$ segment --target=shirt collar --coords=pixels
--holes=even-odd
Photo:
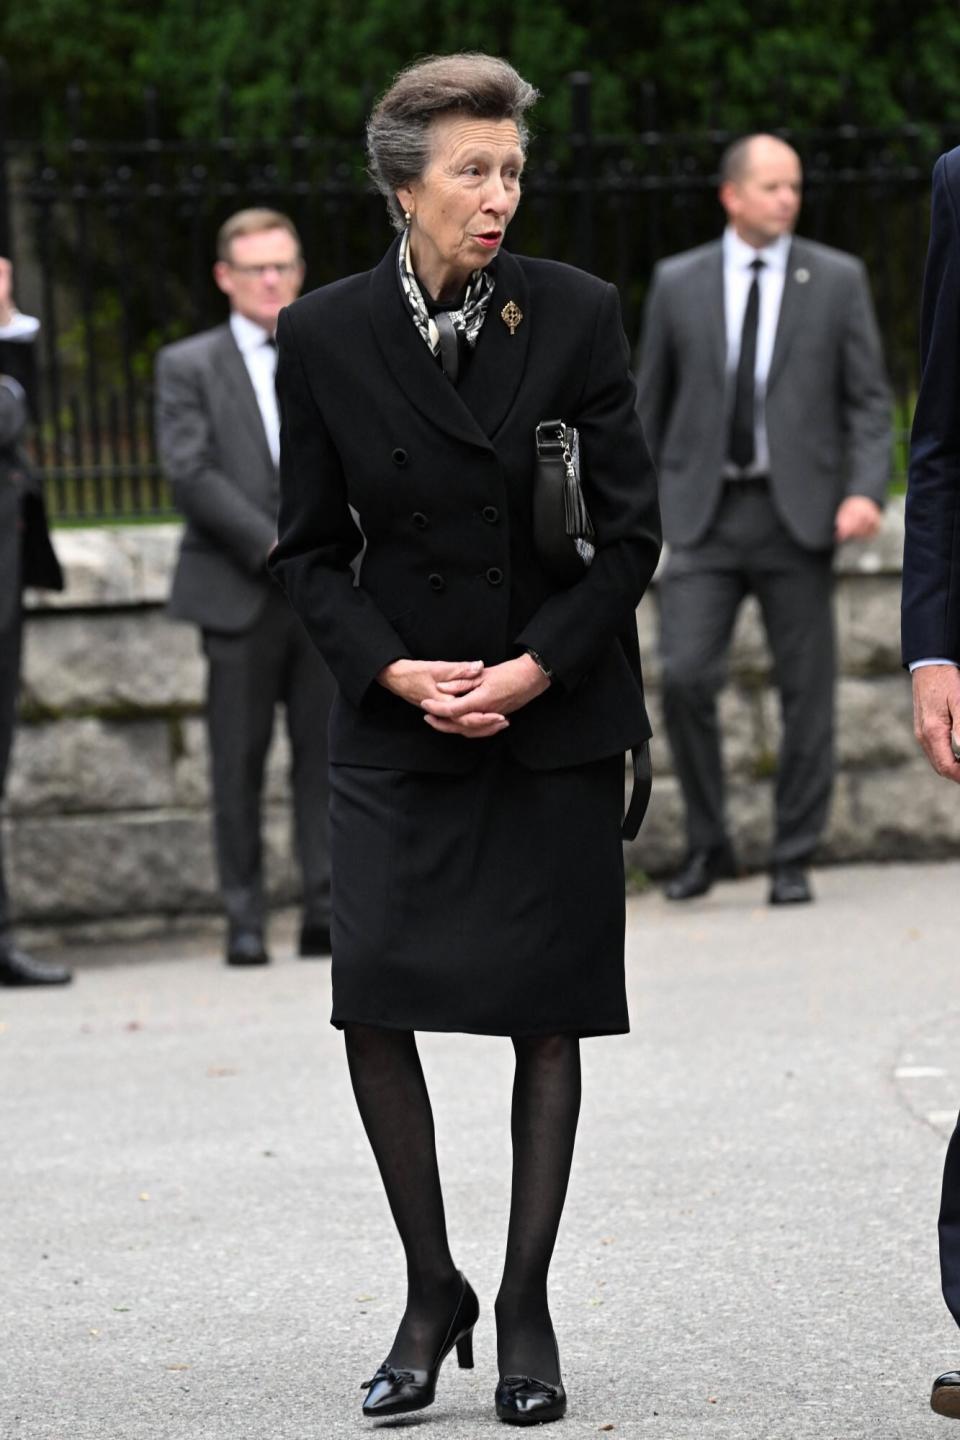
[[[779,237],[766,246],[756,250],[739,237],[732,226],[727,226],[723,236],[723,252],[725,265],[737,269],[747,269],[755,258],[761,258],[767,267],[785,273],[787,266],[792,235],[788,233]]]
[[[271,338],[271,334],[261,326],[236,311],[230,311],[229,324],[233,337],[241,353],[245,355],[262,347]]]

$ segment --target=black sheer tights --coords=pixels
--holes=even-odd
[[[516,1064],[511,1123],[513,1150],[512,1196],[504,1269],[496,1304],[499,1374],[526,1375],[556,1384],[559,1377],[557,1353],[547,1299],[547,1278],[568,1185],[581,1099],[580,1043],[576,1037],[557,1035],[545,1037],[514,1037]]]
[[[407,1306],[386,1361],[407,1368],[429,1368],[437,1358],[460,1294],[460,1280],[448,1245],[444,1207],[437,1164],[433,1115],[413,1032],[351,1024],[344,1027],[348,1064],[357,1105],[381,1174],[386,1195],[405,1252],[407,1267]]]
[[[399,1366],[425,1368],[432,1364],[443,1341],[459,1295],[460,1283],[448,1244],[436,1154],[433,1116],[413,1033],[349,1024],[344,1030],[351,1078],[360,1114],[378,1164],[388,1200],[406,1254],[408,1281],[407,1306],[387,1360]],[[556,1350],[547,1299],[547,1276],[564,1203],[572,1158],[581,1094],[579,1042],[569,1036],[515,1037],[516,1066],[512,1114],[513,1164],[512,1199],[504,1270],[496,1306],[500,1374],[524,1374],[555,1383],[558,1377]]]

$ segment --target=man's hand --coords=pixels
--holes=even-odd
[[[10,324],[14,316],[15,308],[13,302],[13,273],[11,261],[0,256],[0,327]]]
[[[514,659],[485,669],[476,685],[465,693],[448,692],[452,698],[427,697],[421,702],[429,725],[442,733],[459,735],[465,738],[487,738],[508,726],[507,716],[521,708],[549,688],[551,682],[528,653]]]
[[[846,497],[838,508],[835,518],[835,539],[838,544],[853,540],[871,539],[878,531],[881,523],[882,513],[880,506],[867,496],[854,496]]]
[[[942,776],[960,784],[960,762],[954,759],[950,744],[952,732],[960,746],[960,670],[953,664],[920,666],[912,674],[914,712],[914,733],[935,771]]]

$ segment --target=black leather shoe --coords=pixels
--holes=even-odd
[[[320,925],[304,924],[300,932],[299,947],[299,957],[306,958],[331,957],[331,939],[329,927]]]
[[[429,1369],[408,1368],[384,1362],[370,1380],[361,1384],[369,1392],[362,1404],[362,1413],[369,1418],[378,1418],[418,1410],[428,1406],[434,1401],[438,1372],[443,1361],[455,1345],[460,1368],[473,1368],[473,1330],[479,1314],[479,1305],[473,1289],[461,1272],[461,1289],[460,1298],[435,1362]]]
[[[531,1425],[551,1422],[563,1418],[566,1411],[567,1401],[562,1381],[555,1385],[528,1376],[505,1376],[500,1379],[495,1394],[496,1415],[503,1422],[520,1425]]]
[[[934,1380],[930,1401],[931,1408],[939,1415],[949,1418],[960,1418],[960,1372],[952,1371],[940,1375]]]
[[[7,987],[30,987],[68,984],[73,980],[72,972],[64,966],[38,962],[15,946],[9,945],[0,950],[0,985]]]
[[[814,900],[806,872],[802,866],[794,864],[775,865],[771,872],[771,882],[768,902],[773,905],[808,903]]]
[[[707,893],[717,879],[735,878],[737,871],[735,859],[729,845],[715,847],[695,849],[690,852],[681,869],[664,887],[664,895],[671,900],[687,900]]]
[[[229,937],[225,963],[231,966],[250,966],[265,965],[269,963],[269,956],[265,948],[261,934],[256,931],[238,931],[232,931]]]

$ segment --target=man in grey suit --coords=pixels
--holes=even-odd
[[[156,363],[156,430],[161,463],[187,521],[171,597],[170,613],[199,625],[208,662],[207,712],[218,870],[228,924],[227,962],[236,965],[266,964],[261,842],[261,799],[264,769],[278,700],[284,703],[293,756],[292,781],[296,837],[303,879],[303,918],[299,948],[301,956],[329,955],[330,882],[327,831],[328,786],[326,728],[334,686],[325,664],[267,572],[266,561],[275,542],[278,500],[279,420],[274,387],[277,315],[299,294],[304,274],[299,236],[289,218],[272,210],[250,209],[232,216],[220,229],[214,279],[230,301],[229,323],[161,349]]]
[[[40,322],[17,311],[13,298],[13,272],[9,260],[0,256],[0,793],[2,797],[14,735],[17,696],[19,687],[22,632],[22,589],[25,584],[60,590],[64,580],[49,539],[42,490],[30,471],[20,444],[29,419],[27,387],[32,375],[31,350]],[[17,946],[11,925],[2,851],[0,846],[0,984],[8,988],[70,983],[72,976],[66,967],[38,962]]]
[[[738,607],[746,593],[757,595],[771,648],[783,714],[783,738],[776,785],[776,825],[771,861],[770,903],[796,903],[813,898],[805,868],[826,824],[833,781],[834,651],[831,566],[835,544],[873,536],[879,524],[890,468],[891,411],[881,347],[864,266],[850,255],[792,236],[801,205],[802,168],[794,149],[772,136],[754,135],[733,143],[722,159],[720,198],[729,220],[723,238],[658,264],[652,280],[638,360],[638,406],[660,476],[663,526],[671,552],[659,590],[665,722],[686,806],[688,853],[683,867],[665,888],[668,898],[681,900],[705,893],[716,879],[737,871],[725,821],[717,694],[724,681],[727,651]]]

